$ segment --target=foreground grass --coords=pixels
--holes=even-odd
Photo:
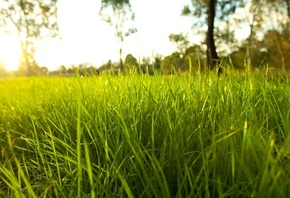
[[[0,80],[0,197],[290,197],[290,109],[290,83],[288,79],[268,80],[262,76],[252,75],[223,76],[219,78],[215,76],[194,76],[187,75],[178,77],[162,76],[149,77],[145,76],[105,76],[86,78],[36,78]]]

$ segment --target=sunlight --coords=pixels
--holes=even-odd
[[[84,63],[91,63],[98,67],[105,63],[110,59],[114,62],[119,61],[119,51],[120,45],[115,37],[113,28],[100,19],[98,14],[101,4],[100,2],[92,0],[86,0],[85,4],[80,0],[70,2],[63,0],[58,0],[58,19],[60,32],[62,39],[61,41],[51,39],[43,40],[39,43],[37,43],[35,57],[40,66],[44,66],[51,70],[55,70],[61,65],[69,66]],[[158,1],[158,6],[152,7],[153,0],[150,0],[151,3],[145,3],[141,4],[136,0],[131,4],[138,15],[134,24],[138,29],[137,33],[127,38],[123,44],[123,59],[127,54],[131,54],[141,60],[144,55],[150,57],[155,53],[167,55],[172,53],[176,47],[168,40],[168,34],[181,31],[186,31],[190,27],[192,22],[183,18],[179,17],[183,4],[177,3],[169,9],[167,9],[167,14],[163,14],[161,18],[159,15],[159,7],[167,0]],[[18,66],[18,58],[20,54],[20,49],[16,31],[13,36],[0,31],[0,61],[5,62],[7,70],[17,70]],[[165,21],[172,21],[162,25],[162,31],[153,31],[154,27],[158,27]],[[150,16],[146,13],[151,10]],[[181,9],[176,9],[178,5]],[[76,15],[79,11],[82,13]]]
[[[17,56],[13,57],[15,56],[11,56],[11,57],[6,59],[6,57],[3,61],[5,65],[5,69],[8,71],[14,71],[18,69],[18,63]]]
[[[9,71],[17,70],[18,68],[18,59],[21,53],[20,52],[19,46],[18,44],[12,36],[7,36],[9,35],[0,38],[0,61],[4,63],[5,65],[5,69]]]

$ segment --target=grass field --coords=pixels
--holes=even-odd
[[[287,77],[266,78],[264,75],[252,74],[241,75],[237,74],[217,76],[212,75],[148,76],[131,75],[127,76],[112,76],[108,75],[91,77],[59,78],[30,78],[0,79],[0,197],[286,197],[290,197],[290,83]]]

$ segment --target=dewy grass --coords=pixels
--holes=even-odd
[[[203,75],[157,76],[135,75],[119,76],[105,75],[101,76],[68,78],[40,78],[0,79],[0,197],[290,197],[290,191],[290,109],[290,83],[288,78],[278,77],[274,79],[251,73],[245,75],[233,74],[218,77],[214,74]]]

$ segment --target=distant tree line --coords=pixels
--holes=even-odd
[[[236,68],[242,68],[248,70],[252,69],[270,67],[282,71],[289,72],[290,68],[290,62],[289,58],[290,52],[290,0],[239,0],[235,1],[221,0],[191,0],[192,4],[184,7],[181,14],[194,17],[197,22],[193,25],[193,29],[196,30],[195,34],[201,32],[205,29],[203,24],[207,21],[205,33],[206,57],[207,63],[204,67],[212,68],[220,65],[221,61],[223,62],[222,67],[226,64],[231,64]],[[248,25],[250,31],[249,36],[240,44],[234,36],[237,27],[241,26],[240,31]],[[222,53],[221,47],[227,46],[231,51],[227,53]],[[234,15],[238,9],[243,9],[244,16]],[[229,57],[226,62],[224,57]]]
[[[169,35],[169,40],[176,44],[178,50],[165,57],[160,56],[147,58],[139,61],[129,53],[123,61],[122,46],[125,39],[138,31],[134,26],[135,13],[129,0],[101,0],[101,8],[99,14],[100,18],[113,27],[120,46],[119,51],[120,58],[118,63],[109,62],[97,68],[80,65],[67,68],[61,67],[59,71],[49,72],[55,76],[58,72],[69,75],[78,72],[82,73],[97,74],[105,72],[124,73],[129,72],[171,74],[187,71],[192,72],[216,69],[220,74],[225,67],[229,67],[246,70],[272,68],[286,72],[290,72],[290,0],[239,0],[235,1],[221,0],[191,0],[191,4],[185,6],[181,11],[182,16],[192,17],[194,22],[192,28],[187,34],[182,33]],[[22,51],[22,55],[19,60],[19,68],[15,75],[48,75],[48,70],[44,67],[40,67],[34,58],[36,42],[47,37],[58,37],[57,10],[57,0],[4,0],[0,7],[0,26],[7,31],[17,31]],[[239,26],[246,27],[250,29],[249,37],[241,42],[235,37],[235,33]],[[197,34],[205,35],[202,43],[197,45],[190,42],[190,37]],[[243,9],[244,17],[236,14],[239,9]],[[0,70],[4,73],[3,66]]]

